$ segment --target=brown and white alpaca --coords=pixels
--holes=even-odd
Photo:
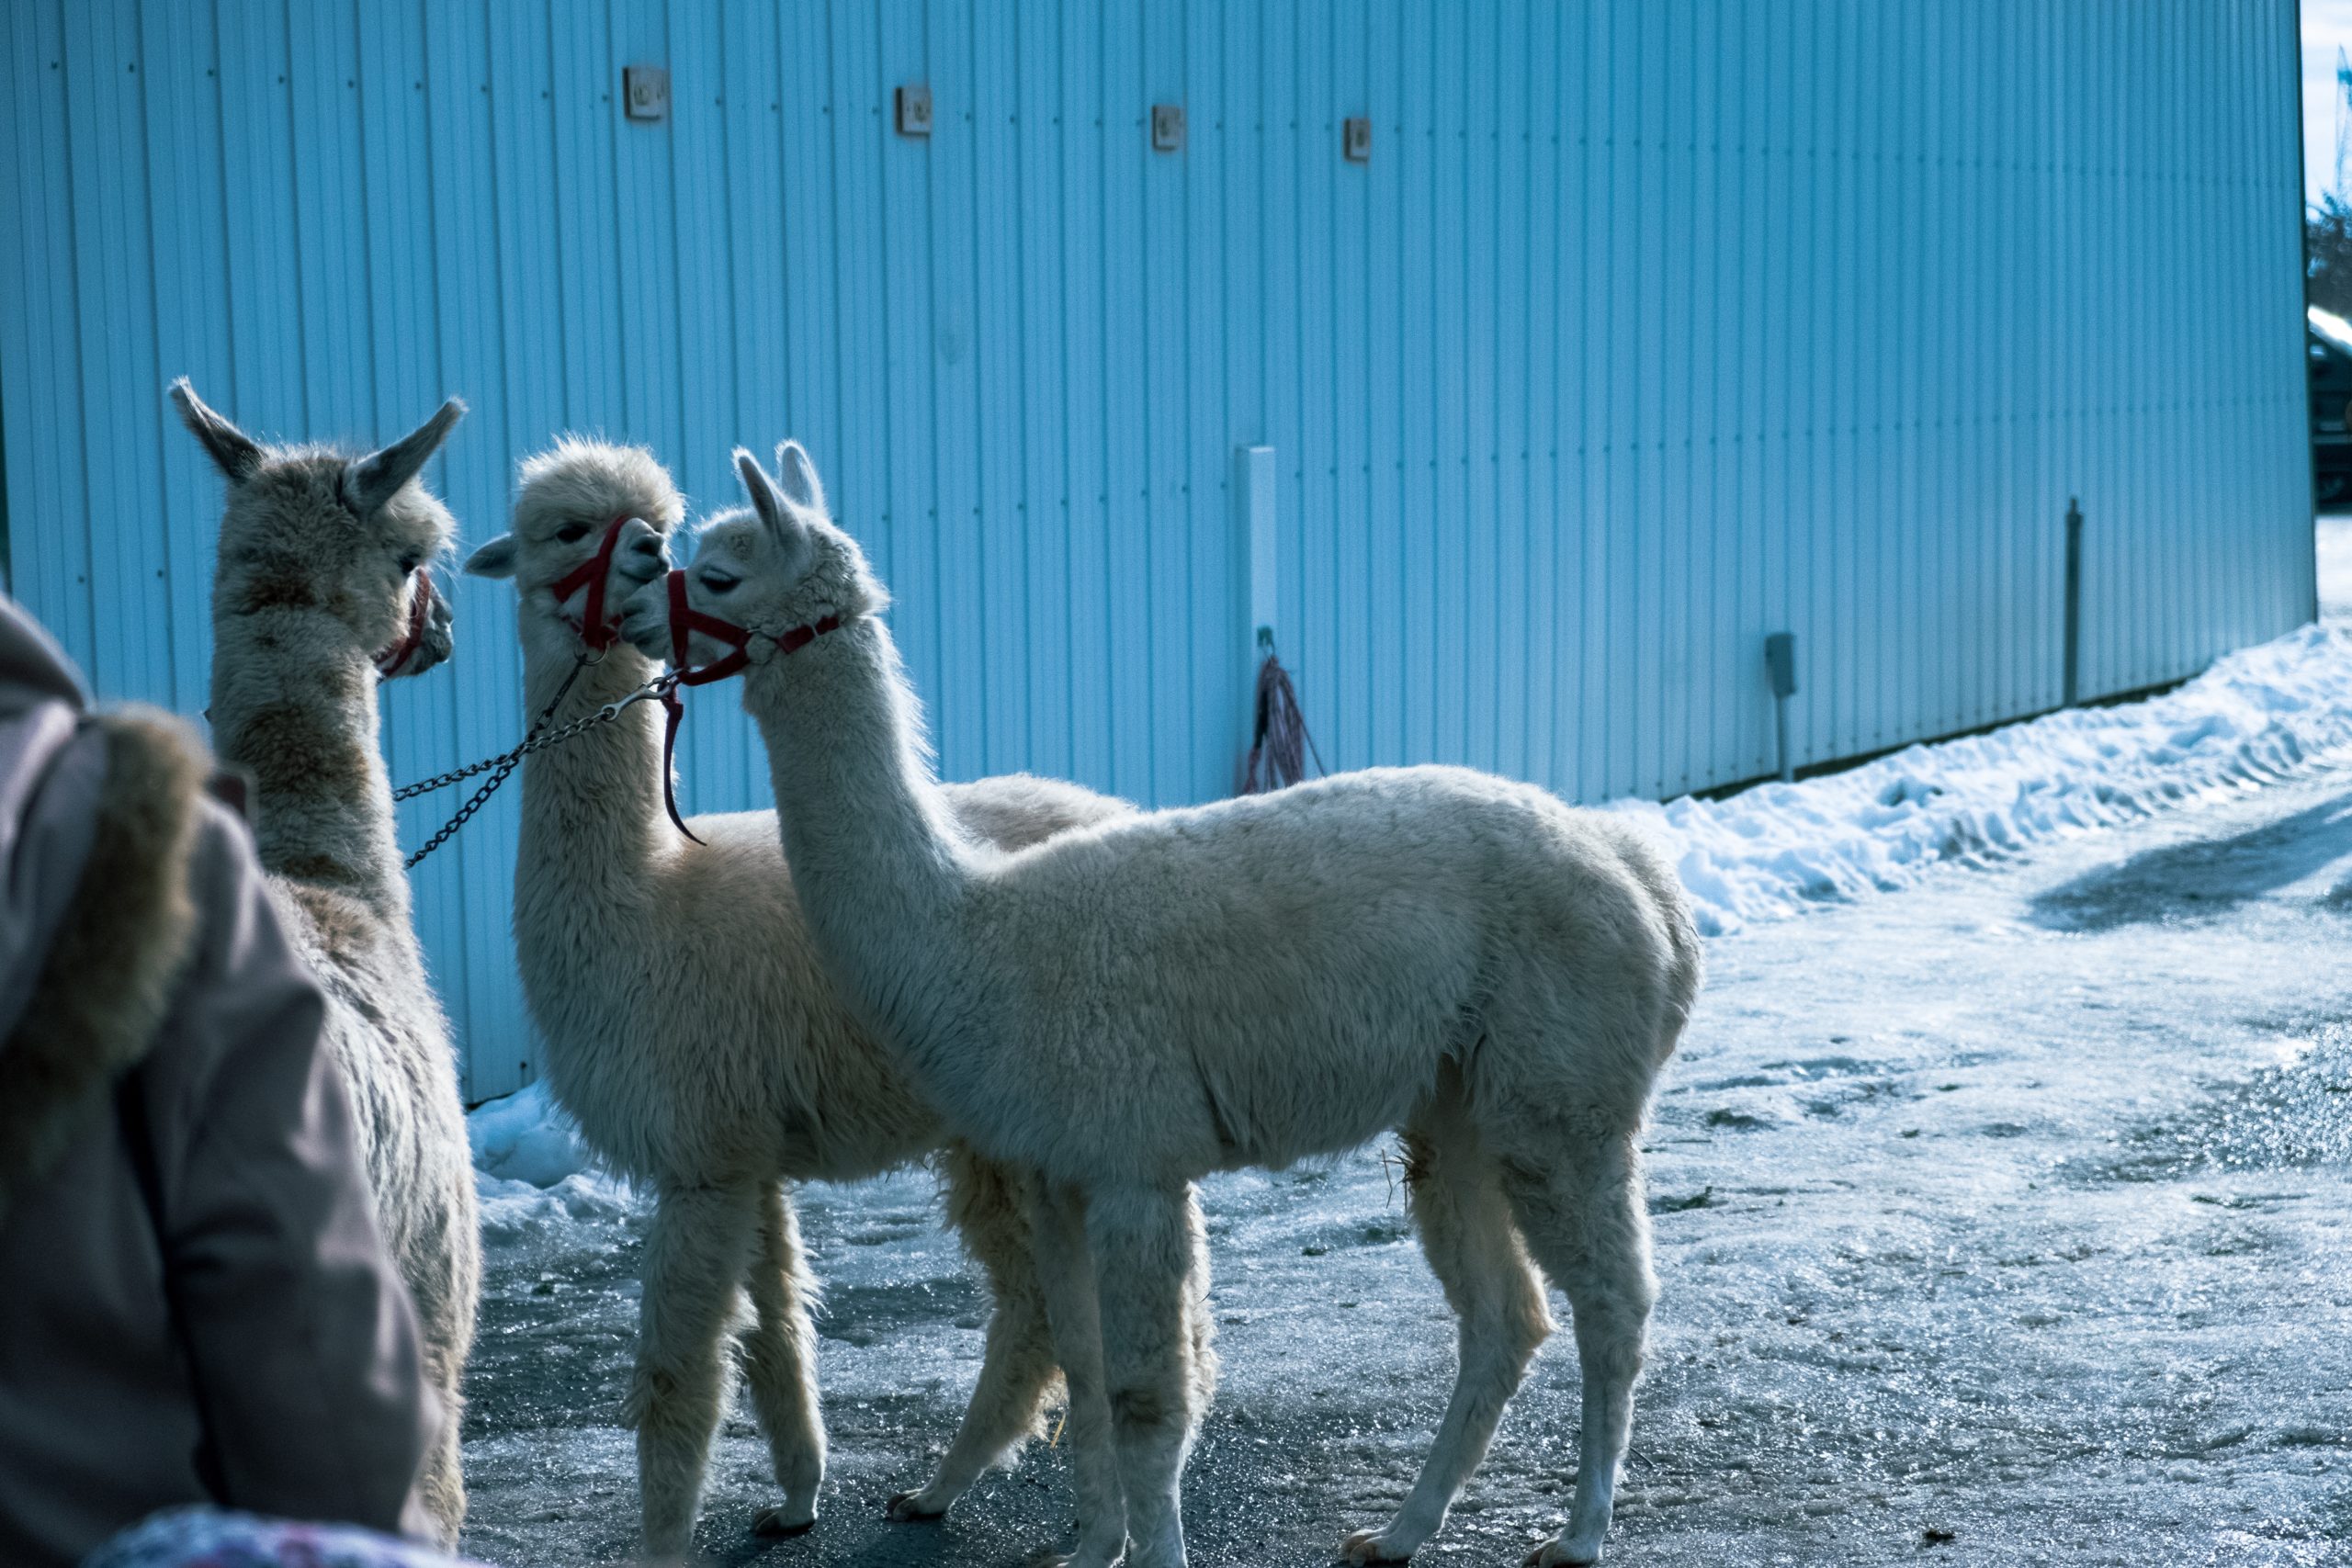
[[[639,1357],[628,1413],[638,1432],[643,1537],[648,1556],[671,1561],[687,1551],[725,1386],[724,1348],[739,1294],[752,1304],[741,1357],[750,1403],[767,1438],[782,1500],[754,1522],[763,1534],[797,1533],[814,1523],[825,1458],[808,1311],[812,1291],[788,1190],[797,1180],[854,1180],[939,1153],[950,1220],[986,1275],[994,1303],[982,1366],[962,1425],[927,1485],[891,1500],[896,1518],[940,1516],[988,1466],[1035,1431],[1057,1373],[1046,1288],[1033,1261],[1023,1201],[1008,1174],[945,1139],[937,1116],[825,976],[804,928],[771,811],[695,817],[687,840],[664,816],[662,718],[649,702],[525,762],[514,910],[518,965],[541,1034],[548,1087],[603,1160],[649,1189],[656,1204],[644,1256]],[[557,720],[572,718],[639,688],[659,667],[627,643],[602,649],[623,598],[666,570],[664,541],[684,511],[668,472],[645,450],[570,438],[524,464],[512,533],[481,546],[466,570],[515,582],[526,712],[538,714],[579,671]],[[1133,814],[1127,804],[1041,778],[1009,777],[947,788],[948,807],[964,832],[1008,848]],[[610,615],[586,625],[600,549]],[[1192,1323],[1207,1368],[1205,1308]]]
[[[411,435],[375,453],[354,454],[324,446],[262,446],[202,402],[184,378],[170,388],[183,419],[227,479],[213,595],[214,655],[209,713],[217,755],[252,776],[251,813],[259,856],[288,934],[327,993],[327,1040],[348,1089],[381,1233],[421,1317],[426,1371],[444,1404],[444,1424],[423,1476],[423,1493],[447,1542],[454,1542],[466,1508],[458,1451],[462,1373],[474,1334],[481,1273],[474,1182],[447,1022],[424,969],[379,741],[378,679],[427,669],[450,651],[447,613],[425,570],[455,533],[449,513],[415,478],[464,410],[454,399]]]
[[[1072,1401],[1073,1434],[1109,1433],[1114,1472],[1081,1480],[1079,1568],[1182,1568],[1178,1485],[1195,1416],[1183,1314],[1199,1289],[1180,1194],[1205,1172],[1338,1153],[1396,1128],[1407,1139],[1416,1229],[1461,1321],[1456,1386],[1419,1479],[1388,1525],[1341,1543],[1351,1562],[1402,1562],[1442,1523],[1550,1325],[1539,1269],[1570,1299],[1584,1382],[1580,1454],[1568,1524],[1528,1559],[1542,1568],[1597,1562],[1610,1520],[1654,1287],[1636,1142],[1656,1074],[1675,1048],[1700,981],[1698,936],[1675,874],[1634,829],[1523,784],[1450,767],[1377,769],[1203,807],[1125,817],[1009,852],[959,833],[930,767],[922,717],[881,613],[888,600],[854,541],[832,524],[807,453],[786,442],[781,491],[748,453],[737,457],[758,518],[708,528],[682,582],[686,607],[741,634],[748,660],[744,701],[766,739],[781,829],[814,943],[959,1134],[1041,1183],[1038,1227],[1081,1225],[1096,1291],[1105,1398]],[[641,646],[665,647],[672,595],[649,588],[626,605],[624,629]]]

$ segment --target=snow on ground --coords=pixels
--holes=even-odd
[[[1611,1562],[1671,1568],[1777,1562],[2319,1563],[2342,1562],[2352,1525],[2352,774],[2344,773],[2352,651],[2335,629],[2274,642],[2152,704],[2057,717],[1723,803],[1654,808],[1721,930],[1699,1016],[1664,1077],[1648,1146],[1662,1294]],[[1453,1322],[1409,1236],[1393,1170],[1378,1148],[1318,1166],[1206,1183],[1225,1378],[1185,1481],[1195,1564],[1321,1564],[1344,1531],[1381,1520],[1405,1492],[1443,1405],[1452,1370]],[[922,1476],[952,1431],[977,1369],[986,1307],[920,1173],[799,1196],[810,1258],[827,1290],[820,1355],[833,1453],[819,1529],[793,1542],[755,1541],[748,1521],[775,1494],[756,1432],[733,1415],[716,1450],[699,1542],[716,1561],[787,1565],[1016,1564],[1062,1537],[1069,1513],[1064,1456],[1039,1445],[980,1484],[944,1527],[889,1526],[881,1501]],[[468,1416],[469,1550],[511,1564],[622,1561],[634,1537],[633,1443],[617,1423],[633,1346],[642,1204],[591,1173],[543,1102],[519,1098],[475,1117],[491,1265]],[[1506,1564],[1555,1524],[1574,1473],[1576,1373],[1565,1336],[1545,1349],[1458,1513],[1417,1562]]]

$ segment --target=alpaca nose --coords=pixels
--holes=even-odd
[[[669,565],[665,544],[659,536],[650,534],[632,542],[624,559],[628,574],[641,581],[649,581],[666,572]]]

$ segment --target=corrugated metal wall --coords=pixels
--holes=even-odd
[[[177,372],[251,427],[296,436],[391,434],[454,390],[475,405],[436,472],[472,540],[500,530],[515,459],[568,426],[649,441],[704,504],[733,503],[729,445],[797,433],[819,457],[843,518],[874,546],[951,775],[1026,767],[1169,803],[1223,793],[1243,739],[1248,570],[1228,489],[1237,446],[1275,448],[1281,642],[1332,765],[1442,758],[1537,779],[1575,798],[1678,793],[1771,766],[1763,637],[1795,630],[1806,683],[1793,713],[1803,759],[1841,757],[2051,706],[2060,682],[2061,519],[2071,493],[2086,512],[2086,692],[2164,682],[2304,618],[2313,597],[2302,405],[2293,0],[1637,0],[1586,5],[1374,0],[867,4],[11,0],[0,20],[9,94],[0,160],[0,386],[15,590],[60,632],[104,693],[202,706],[216,480],[160,396]],[[420,912],[481,1095],[513,1087],[530,1055],[505,935],[512,800],[421,872]],[[401,778],[495,750],[517,732],[516,663],[503,584],[465,588],[457,667],[396,691],[387,737]],[[702,807],[763,800],[755,739],[715,694],[691,727],[688,797]],[[616,99],[624,63],[672,71],[671,120],[628,124]],[[927,81],[938,123],[927,142],[892,133],[891,88]],[[1150,151],[1152,103],[1188,108],[1185,151]],[[1369,164],[1341,160],[1341,118],[1375,121]]]

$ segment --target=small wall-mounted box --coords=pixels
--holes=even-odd
[[[1792,632],[1779,632],[1768,636],[1766,646],[1767,671],[1772,692],[1776,697],[1793,697],[1798,692],[1795,655],[1795,637]]]
[[[1150,119],[1152,144],[1155,151],[1163,152],[1182,151],[1185,138],[1185,111],[1182,105],[1156,104],[1151,107]]]
[[[933,103],[931,91],[927,85],[910,85],[898,86],[895,96],[897,130],[902,135],[911,137],[929,137],[933,129]]]
[[[1372,139],[1372,122],[1369,117],[1347,118],[1343,122],[1343,155],[1346,161],[1358,164],[1368,164],[1371,155]]]
[[[670,74],[666,68],[649,65],[630,65],[624,68],[624,102],[626,118],[635,120],[659,121],[667,118],[670,104]]]

